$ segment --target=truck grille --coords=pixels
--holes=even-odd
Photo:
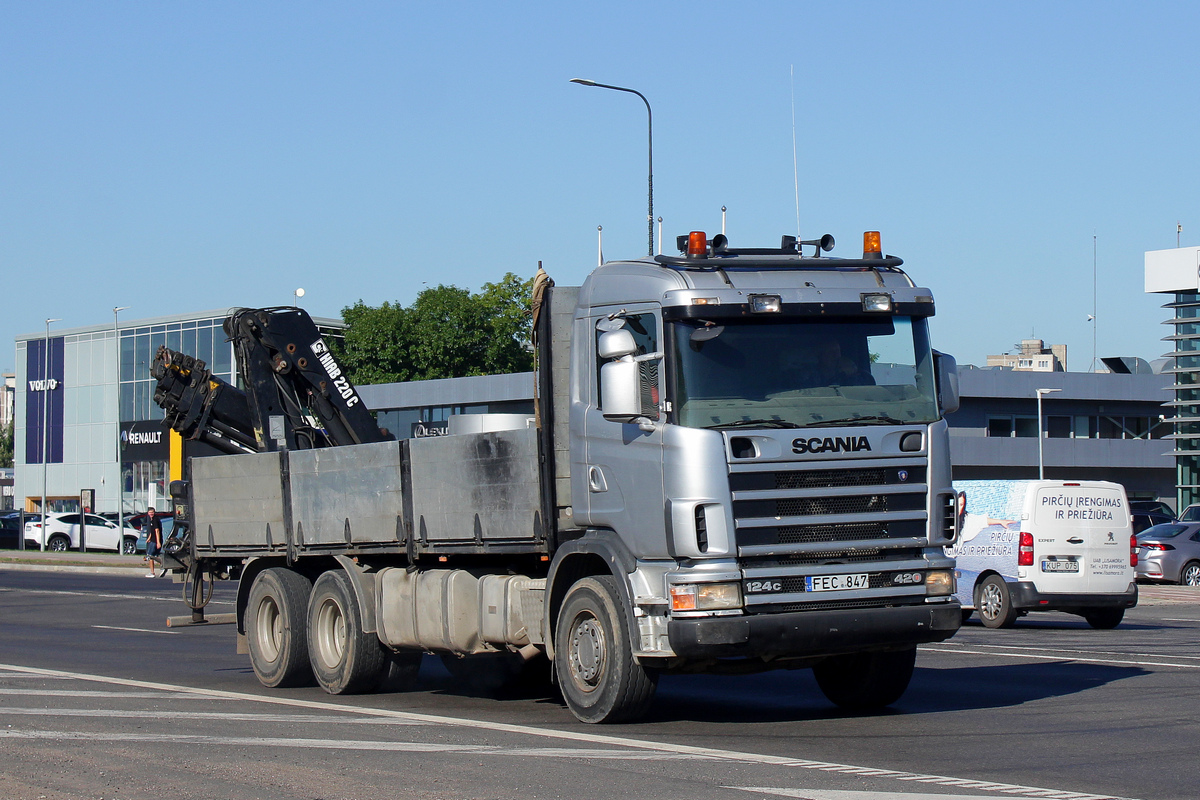
[[[927,541],[929,512],[926,506],[926,463],[921,458],[899,458],[892,461],[873,460],[859,468],[843,463],[831,468],[808,468],[798,464],[788,469],[730,472],[729,481],[734,495],[733,508],[739,552],[743,557],[758,556],[807,555],[822,543],[838,543],[838,548],[818,548],[823,552],[831,550],[856,551],[855,543],[862,543],[862,549],[880,549],[889,540],[896,540],[895,548],[912,548],[915,539]],[[936,509],[938,529],[945,525],[945,507]]]

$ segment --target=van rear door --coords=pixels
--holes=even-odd
[[[1032,571],[1038,591],[1046,593],[1083,593],[1096,594],[1125,592],[1134,577],[1129,550],[1131,527],[1130,515],[1123,486],[1108,482],[1065,482],[1040,485],[1035,493],[1033,513],[1034,562]]]

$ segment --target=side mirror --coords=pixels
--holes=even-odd
[[[937,393],[939,406],[943,415],[955,412],[960,406],[959,384],[956,360],[951,356],[934,350],[933,354],[935,367]]]
[[[638,349],[632,333],[627,329],[623,328],[618,330],[606,331],[599,336],[597,347],[599,358],[608,359],[620,358],[636,354]]]
[[[634,423],[642,414],[640,391],[639,364],[632,360],[607,362],[601,366],[601,410],[604,418],[609,421]]]

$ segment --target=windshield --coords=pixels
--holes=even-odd
[[[674,407],[678,424],[691,427],[804,427],[873,424],[927,423],[938,419],[931,354],[924,318],[895,317],[877,318],[848,317],[840,318],[769,320],[689,320],[672,322],[674,370]]]

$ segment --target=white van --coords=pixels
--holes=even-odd
[[[1093,628],[1113,628],[1121,622],[1125,609],[1137,605],[1137,588],[1135,582],[1136,547],[1125,489],[1119,484],[1100,481],[970,480],[953,482],[957,494],[959,538],[945,552],[956,560],[957,596],[963,608],[964,621],[976,610],[985,626],[993,628],[1010,627],[1017,617],[1039,609],[1081,614]]]

